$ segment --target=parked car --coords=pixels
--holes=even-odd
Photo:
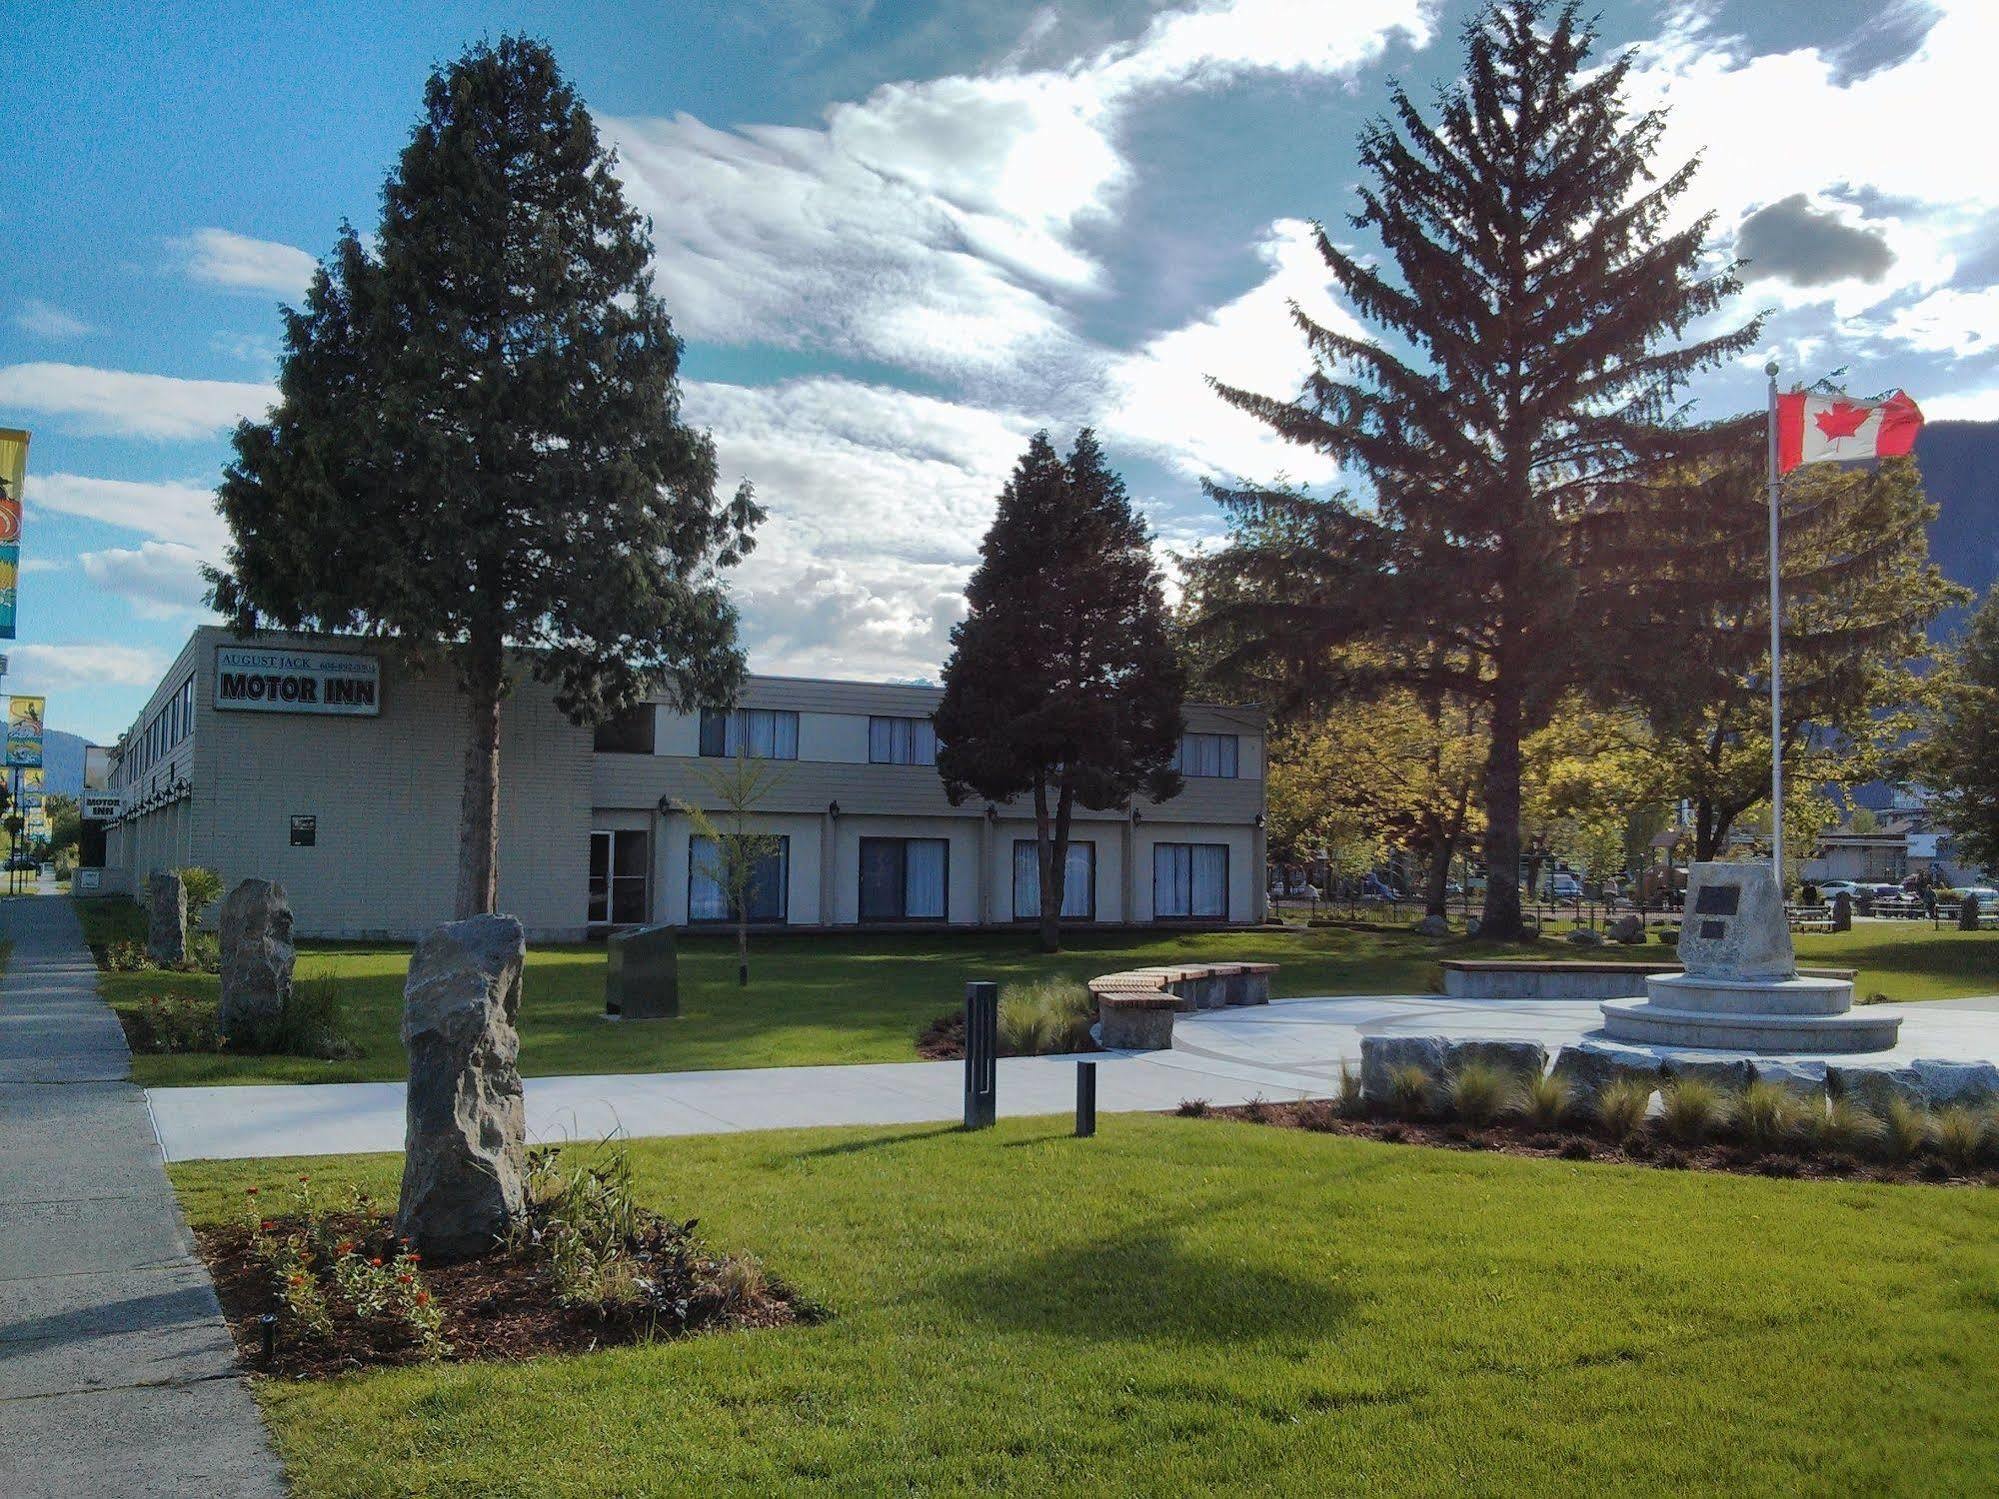
[[[1961,900],[1967,896],[1976,898],[1982,908],[1991,908],[1995,902],[1999,902],[1999,888],[1988,885],[1962,886],[1946,893],[1955,899]]]
[[[9,857],[6,861],[5,867],[8,872],[36,872],[39,868],[39,862],[31,856],[26,854],[17,854]]]
[[[1581,899],[1583,892],[1581,883],[1574,874],[1566,872],[1557,872],[1552,877],[1550,883],[1550,891],[1552,899],[1558,902],[1573,902]]]
[[[1830,905],[1836,895],[1844,893],[1854,902],[1858,903],[1868,888],[1855,881],[1843,879],[1832,879],[1807,882],[1814,885],[1825,903]]]

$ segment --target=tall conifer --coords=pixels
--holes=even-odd
[[[1519,931],[1520,744],[1569,686],[1606,670],[1613,614],[1630,599],[1629,542],[1660,471],[1749,439],[1741,425],[1692,426],[1677,399],[1686,378],[1750,346],[1757,325],[1685,340],[1739,288],[1731,267],[1703,268],[1708,217],[1675,226],[1671,211],[1691,180],[1692,162],[1656,179],[1650,170],[1664,117],[1623,108],[1629,55],[1590,70],[1595,31],[1573,4],[1496,0],[1465,27],[1466,70],[1426,114],[1398,87],[1389,116],[1365,129],[1358,154],[1369,178],[1351,222],[1387,252],[1377,261],[1319,231],[1318,248],[1350,307],[1381,336],[1359,338],[1296,315],[1316,365],[1294,400],[1218,385],[1224,399],[1369,481],[1362,503],[1312,498],[1289,488],[1216,489],[1218,499],[1257,521],[1223,563],[1241,575],[1236,605],[1215,623],[1234,639],[1230,664],[1285,700],[1327,696],[1318,668],[1328,654],[1361,640],[1379,646],[1374,681],[1463,694],[1485,703],[1491,743],[1482,781],[1488,875],[1483,927],[1495,937]]]
[[[1030,793],[1036,821],[1041,942],[1048,952],[1058,947],[1073,810],[1122,808],[1137,791],[1165,801],[1182,786],[1173,764],[1182,729],[1183,674],[1170,636],[1160,574],[1145,526],[1089,429],[1081,431],[1065,464],[1044,433],[1036,433],[1004,489],[967,592],[968,617],[954,627],[942,701],[935,715],[940,775],[954,804],[973,794],[997,802]]]
[[[383,218],[372,248],[347,227],[298,311],[288,310],[278,403],[267,421],[240,425],[218,498],[234,537],[224,570],[210,572],[213,605],[238,628],[354,629],[395,638],[414,654],[446,657],[467,700],[457,913],[492,911],[497,897],[500,708],[519,664],[556,685],[558,704],[579,722],[601,721],[658,689],[679,706],[729,700],[742,671],[733,612],[716,571],[744,554],[761,514],[746,487],[718,502],[713,444],[680,420],[679,341],[651,284],[646,224],[624,201],[610,153],[544,44],[514,37],[472,51],[427,81],[423,115],[383,191]]]

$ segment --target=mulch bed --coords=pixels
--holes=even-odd
[[[443,1337],[450,1346],[444,1362],[505,1361],[584,1352],[707,1331],[780,1326],[818,1321],[825,1313],[769,1275],[751,1297],[730,1296],[713,1281],[721,1262],[697,1257],[687,1261],[684,1275],[663,1255],[659,1264],[660,1294],[643,1306],[594,1308],[559,1304],[547,1266],[531,1251],[499,1251],[461,1263],[422,1266],[422,1281],[443,1313]],[[332,1324],[331,1336],[314,1336],[296,1324],[282,1304],[273,1270],[256,1252],[257,1232],[247,1223],[197,1230],[196,1236],[242,1362],[252,1372],[293,1379],[323,1378],[371,1368],[421,1364],[428,1356],[409,1327],[391,1314],[364,1318],[321,1277]],[[333,1211],[322,1218],[324,1235],[355,1242],[362,1254],[392,1259],[396,1248],[391,1218]],[[265,1358],[260,1317],[269,1312],[279,1316],[274,1357]],[[299,1219],[280,1218],[271,1225],[278,1235],[300,1228]]]
[[[1693,1147],[1675,1144],[1648,1127],[1619,1146],[1598,1135],[1566,1128],[1550,1131],[1507,1122],[1476,1129],[1458,1123],[1347,1116],[1327,1099],[1299,1102],[1267,1102],[1225,1107],[1181,1105],[1180,1115],[1296,1129],[1394,1143],[1534,1157],[1789,1178],[1999,1187],[1999,1170],[1959,1175],[1934,1156],[1894,1164],[1840,1153],[1757,1152],[1721,1140]]]
[[[937,1017],[919,1033],[916,1043],[918,1058],[924,1060],[963,1060],[965,1053],[964,1041],[965,1025],[963,1011],[954,1011]],[[1084,1052],[1100,1050],[1094,1039],[1083,1038],[1073,1050]],[[1015,1055],[1002,1047],[1000,1056]]]

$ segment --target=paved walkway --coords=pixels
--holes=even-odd
[[[254,1402],[240,1376],[209,1278],[199,1263],[163,1172],[143,1092],[128,1081],[129,1058],[120,1027],[96,991],[95,974],[70,901],[24,896],[0,904],[0,928],[14,945],[0,987],[0,1496],[282,1495],[286,1487]]]
[[[1462,1000],[1428,995],[1295,1000],[1179,1016],[1172,1052],[1098,1054],[1101,1112],[1169,1109],[1192,1097],[1220,1104],[1326,1096],[1336,1088],[1342,1061],[1357,1065],[1363,1034],[1446,1034],[1540,1040],[1552,1050],[1597,1028],[1602,1018],[1596,1001]],[[527,1121],[532,1140],[598,1139],[616,1129],[641,1137],[842,1124],[887,1125],[948,1120],[962,1116],[962,1063],[913,1063],[537,1078],[526,1080]],[[148,1094],[163,1151],[169,1160],[397,1151],[404,1141],[404,1087],[399,1083],[159,1089]],[[1905,1005],[1901,1045],[1863,1059],[1883,1063],[1930,1057],[1999,1060],[1999,997]],[[998,1063],[998,1110],[1003,1115],[1059,1114],[1074,1108],[1074,1058],[1017,1058]]]

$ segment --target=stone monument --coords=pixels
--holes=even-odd
[[[153,874],[148,883],[148,922],[147,955],[153,962],[163,967],[178,967],[186,962],[188,953],[187,903],[185,886],[179,874],[168,871]]]
[[[292,936],[293,917],[282,885],[259,879],[245,879],[223,900],[217,917],[221,958],[218,1028],[225,1039],[258,1041],[267,1035],[282,1018],[291,993],[295,954]]]
[[[614,934],[608,939],[605,1002],[606,1014],[633,1021],[678,1017],[677,940],[671,927],[652,926]]]
[[[1678,949],[1685,972],[1647,977],[1647,999],[1604,1001],[1605,1035],[1619,1041],[1769,1054],[1870,1052],[1895,1046],[1901,1017],[1876,1008],[1853,1014],[1851,981],[1798,975],[1784,900],[1772,870],[1764,864],[1711,862],[1694,864],[1689,876]]]
[[[428,1258],[449,1262],[489,1251],[524,1219],[526,1158],[524,1104],[515,1022],[520,1002],[525,945],[522,927],[513,916],[484,915],[436,926],[422,939],[412,958],[406,985],[402,1032],[410,1063],[407,1096],[406,1154],[395,1230]]]

